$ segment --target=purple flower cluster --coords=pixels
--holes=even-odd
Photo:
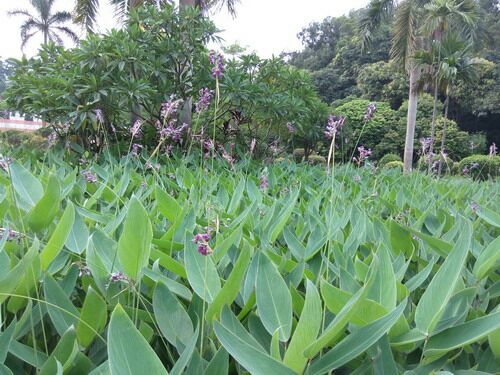
[[[268,177],[265,175],[261,175],[259,181],[260,189],[262,190],[266,190],[268,188],[269,184]]]
[[[100,109],[96,109],[95,112],[95,114],[97,122],[102,123],[100,124],[104,123],[104,115],[102,110]]]
[[[141,128],[143,124],[143,121],[139,119],[137,119],[134,124],[130,129],[130,132],[132,136],[132,138],[137,138],[137,139],[141,138],[142,134],[142,132]]]
[[[138,157],[141,149],[142,149],[143,146],[139,144],[134,143],[133,145],[132,143],[131,155],[134,157]]]
[[[479,208],[479,205],[475,202],[471,202],[470,207],[473,212],[476,213]]]
[[[183,100],[181,99],[171,99],[161,104],[160,116],[165,120],[163,121],[167,121],[173,118],[177,115],[179,109],[183,102]]]
[[[51,148],[56,145],[57,141],[57,137],[58,137],[57,133],[55,131],[48,135],[47,139],[48,147]]]
[[[215,51],[211,50],[209,54],[209,59],[212,66],[212,76],[215,78],[221,78],[223,74],[224,70],[224,66],[223,57],[220,53],[216,53]]]
[[[207,111],[211,103],[212,97],[212,91],[207,88],[203,88],[199,90],[199,98],[195,105],[195,109],[196,113],[201,113],[199,112]]]
[[[97,181],[97,176],[89,170],[85,170],[81,172],[81,173],[84,178],[86,182],[91,183],[96,183]]]
[[[204,139],[203,142],[202,147],[203,145],[204,157],[206,158],[210,157],[211,152],[215,149],[215,146],[212,140],[210,139]]]
[[[159,129],[160,138],[163,140],[171,139],[173,141],[177,143],[180,143],[182,139],[182,135],[184,131],[188,128],[188,125],[184,123],[179,127],[175,127],[176,120],[171,120],[167,125],[166,127]]]
[[[149,161],[148,160],[145,164],[145,167],[147,170],[152,169],[156,169],[154,170],[159,171],[161,167],[159,163],[156,163],[154,164]]]
[[[372,154],[372,150],[371,149],[367,149],[363,146],[361,146],[357,148],[359,155],[356,159],[356,157],[353,157],[353,161],[360,165]]]
[[[18,241],[20,240],[22,236],[21,233],[20,233],[9,228],[0,228],[0,238],[4,238],[5,234],[7,236],[6,240],[9,241]]]
[[[367,108],[366,112],[364,116],[364,120],[366,121],[370,121],[374,116],[377,109],[376,104],[377,103],[370,103]]]
[[[235,159],[223,146],[219,147],[219,150],[221,154],[223,159],[225,160],[232,166],[234,165]],[[234,143],[232,143],[230,144],[231,154],[234,150]]]
[[[0,157],[0,169],[2,169],[7,172],[8,172],[9,169],[9,165],[14,161],[9,157],[3,157],[1,154]]]
[[[121,272],[115,272],[111,274],[110,278],[110,282],[116,282],[123,281],[130,282],[129,278]]]
[[[472,171],[479,168],[481,166],[476,162],[475,162],[470,165],[471,166],[465,165],[462,171],[464,175],[467,175]]]
[[[328,119],[328,122],[324,133],[327,139],[332,139],[334,136],[336,134],[341,130],[344,125],[345,121],[345,117],[341,116],[330,115]]]
[[[489,148],[489,156],[491,157],[496,155],[498,150],[497,151],[497,147],[495,143],[492,143]]]
[[[198,248],[198,251],[201,255],[206,256],[213,253],[213,252],[209,245],[209,242],[211,238],[210,233],[206,232],[207,233],[199,233],[194,236],[193,241],[193,242],[197,244]]]
[[[273,155],[274,156],[278,155],[281,150],[279,146],[279,142],[277,138],[276,140],[273,141],[270,146],[270,149]]]
[[[292,134],[296,132],[296,129],[293,123],[291,122],[287,122],[286,127],[287,125],[288,132]]]

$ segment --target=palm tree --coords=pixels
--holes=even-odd
[[[481,61],[471,56],[472,44],[466,44],[455,34],[449,34],[443,40],[441,48],[442,58],[439,68],[439,75],[438,80],[442,88],[446,95],[445,106],[445,121],[443,126],[441,138],[440,155],[438,170],[438,176],[441,176],[442,164],[442,160],[444,156],[448,116],[449,104],[453,89],[458,80],[468,83],[474,82],[479,76],[478,66]]]
[[[77,0],[75,10],[75,21],[84,26],[88,32],[93,33],[100,2],[99,0]],[[236,3],[240,0],[179,0],[179,4],[180,8],[190,6],[197,7],[203,10],[215,7],[221,7],[225,6],[234,17],[236,15],[235,9]],[[107,1],[115,7],[117,15],[121,17],[126,14],[132,9],[144,4],[161,6],[172,2],[168,0],[109,0]]]
[[[432,84],[434,92],[434,99],[431,128],[431,142],[429,148],[429,153],[432,154],[434,150],[435,131],[437,114],[438,93],[441,59],[441,42],[443,38],[450,30],[459,29],[454,31],[469,33],[463,36],[468,39],[472,39],[473,34],[477,20],[477,14],[475,4],[469,1],[443,0],[435,0],[425,6],[425,15],[422,26],[422,32],[427,35],[432,39],[431,48],[427,51],[421,51],[416,60],[420,60],[425,65],[429,67],[430,73],[428,79]],[[429,172],[431,167],[429,163]]]
[[[432,0],[371,0],[365,15],[361,20],[360,25],[363,41],[365,45],[370,42],[373,30],[377,28],[383,21],[392,17],[394,19],[392,47],[391,52],[392,58],[401,63],[409,73],[409,92],[407,122],[404,157],[404,170],[406,174],[412,170],[414,138],[418,103],[418,97],[422,72],[422,66],[415,61],[415,52],[421,50],[428,44],[428,37],[423,26],[430,12],[428,4],[432,4]],[[444,25],[437,17],[439,26],[432,28],[436,30]],[[463,0],[464,3],[473,4],[473,0]],[[461,7],[460,12],[467,8]],[[448,0],[454,3],[455,0]],[[427,21],[427,25],[432,24]]]
[[[21,9],[10,11],[8,14],[12,16],[17,15],[21,15],[27,17],[21,27],[21,35],[22,43],[21,48],[23,49],[29,40],[38,33],[42,33],[45,45],[50,41],[54,42],[58,44],[64,44],[60,35],[64,35],[76,42],[80,39],[71,29],[63,25],[72,19],[71,14],[65,11],[61,11],[53,13],[53,6],[54,0],[29,0],[34,9],[37,14],[32,14],[29,10]]]

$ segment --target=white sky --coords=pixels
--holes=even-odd
[[[224,31],[221,35],[225,40],[225,44],[231,44],[237,42],[251,51],[255,50],[261,57],[269,57],[273,55],[278,55],[283,51],[291,51],[300,49],[301,45],[296,35],[304,26],[314,21],[319,21],[328,16],[339,16],[366,5],[370,0],[241,0],[237,7],[238,14],[235,20],[224,10],[213,15],[213,19],[217,26]],[[22,8],[30,9],[30,0],[0,0],[0,58],[17,57],[22,57],[20,34],[19,28],[23,21],[23,16],[10,17],[6,14],[9,10]],[[107,0],[101,0],[101,7],[99,21],[100,31],[104,32],[116,24]],[[56,0],[54,9],[72,11],[74,6],[74,0]],[[25,53],[29,56],[34,54],[42,40],[40,36],[29,42],[25,49]],[[82,31],[73,25],[73,29],[79,34],[84,35]],[[68,46],[72,44],[67,42]]]

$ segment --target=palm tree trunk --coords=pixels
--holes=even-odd
[[[417,84],[420,77],[420,68],[416,64],[412,63],[410,70],[410,83],[408,107],[406,137],[405,141],[404,160],[404,173],[409,173],[412,169],[415,131],[418,99],[418,91]]]
[[[445,143],[448,118],[449,102],[451,88],[451,86],[447,92],[447,93],[445,109],[445,120],[443,126],[441,141],[440,151],[440,155],[438,167],[438,177],[442,176],[441,175],[442,170],[442,166],[444,159]]]
[[[434,96],[433,111],[432,115],[431,132],[431,140],[429,148],[429,155],[432,155],[434,150],[435,129],[436,123],[437,112],[438,92],[438,78],[437,73],[436,71],[436,76],[434,84]],[[428,174],[430,171],[431,167],[431,163],[429,163],[428,166]]]

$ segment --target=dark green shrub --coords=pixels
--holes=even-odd
[[[303,159],[305,155],[305,151],[304,148],[297,148],[293,150],[293,156],[296,162],[301,162]]]
[[[401,157],[398,155],[390,153],[391,154],[385,154],[378,162],[378,166],[382,167],[386,165],[387,163],[397,161],[402,161]]]
[[[465,175],[470,176],[476,179],[486,180],[490,177],[495,178],[500,175],[500,156],[477,155],[473,155],[463,159],[459,162],[458,169],[458,173]]]

